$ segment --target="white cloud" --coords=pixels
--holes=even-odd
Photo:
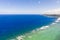
[[[58,9],[53,9],[42,12],[45,14],[60,14],[60,8],[56,8]]]
[[[4,10],[0,10],[0,14],[60,14],[60,8],[57,8],[57,9],[45,10],[46,9],[42,10],[10,10],[6,9]]]
[[[41,12],[34,10],[0,10],[0,14],[39,14]]]

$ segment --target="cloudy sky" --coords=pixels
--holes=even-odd
[[[34,14],[32,13],[36,14],[34,13],[38,14],[36,13],[40,14],[47,13],[52,13],[50,12],[55,13],[57,13],[57,11],[59,15],[60,9],[60,0],[0,0],[0,13],[30,13]]]

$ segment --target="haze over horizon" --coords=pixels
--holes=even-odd
[[[60,14],[60,0],[0,0],[0,14],[16,14],[14,13],[18,14],[16,13],[21,14],[19,13],[25,14],[29,14],[27,13],[32,14]]]

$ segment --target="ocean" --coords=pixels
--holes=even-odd
[[[18,35],[22,35],[33,30],[37,28],[41,28],[40,27],[48,25],[55,21],[57,18],[53,17],[49,17],[42,15],[0,15],[0,40],[5,40],[9,38],[14,37]]]

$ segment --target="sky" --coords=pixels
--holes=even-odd
[[[47,13],[52,13],[50,12],[54,13],[56,12],[57,13],[59,11],[58,15],[60,12],[60,0],[0,0],[0,13],[33,13],[31,14],[35,13],[38,14],[36,13],[40,14]]]

